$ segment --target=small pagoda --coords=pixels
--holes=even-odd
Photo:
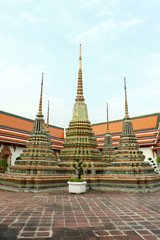
[[[125,102],[125,116],[123,121],[122,132],[119,143],[118,148],[115,153],[115,158],[113,162],[112,163],[113,166],[117,167],[122,166],[120,167],[127,167],[130,169],[123,171],[123,168],[120,172],[120,173],[141,174],[145,174],[154,173],[154,169],[153,168],[149,166],[149,164],[144,162],[144,160],[145,156],[144,156],[142,151],[139,150],[139,145],[136,138],[135,134],[133,132],[133,128],[131,120],[129,117],[128,110],[127,95],[126,84],[126,80],[124,77]]]
[[[105,136],[103,149],[102,147],[102,160],[109,163],[113,161],[114,161],[115,157],[115,150],[112,142],[112,138],[109,130],[109,125],[108,110],[108,102],[107,105],[107,130]]]
[[[55,166],[56,162],[56,158],[53,150],[51,144],[49,129],[49,106],[48,109],[47,127],[45,127],[45,123],[42,112],[42,105],[43,83],[43,72],[42,74],[41,89],[39,105],[39,110],[35,120],[34,123],[33,129],[31,133],[25,148],[19,158],[15,161],[15,165],[10,167],[10,172],[18,173],[37,174],[48,174],[51,166]]]
[[[82,74],[82,66],[81,47],[81,43],[80,45],[79,67],[78,78],[77,95],[75,101],[73,112],[73,117],[69,124],[69,128],[67,130],[66,137],[64,143],[64,149],[62,149],[59,157],[62,162],[67,162],[71,162],[79,160],[85,162],[96,162],[101,161],[101,156],[100,152],[97,148],[97,144],[92,130],[91,123],[88,118],[87,104],[84,101],[83,91]],[[61,165],[65,165],[65,163],[64,164]]]

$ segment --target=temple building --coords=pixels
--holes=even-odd
[[[61,161],[65,161],[70,162],[78,160],[80,160],[84,162],[96,162],[101,161],[101,157],[100,152],[97,148],[97,145],[96,140],[94,136],[94,132],[92,130],[91,123],[88,118],[87,104],[84,101],[83,91],[82,72],[82,67],[81,48],[81,44],[80,46],[79,67],[78,78],[77,95],[75,101],[73,112],[73,117],[69,124],[69,129],[68,127],[66,136],[67,135],[64,141],[64,149],[61,150],[60,156],[59,156]]]
[[[0,188],[9,190],[34,192],[41,191],[50,191],[62,189],[67,189],[67,181],[71,178],[76,177],[75,161],[82,161],[84,169],[83,177],[87,182],[87,186],[91,188],[112,190],[142,192],[160,191],[160,175],[155,173],[154,170],[148,163],[144,162],[145,157],[150,157],[155,158],[159,154],[160,144],[160,131],[159,127],[160,113],[156,113],[144,116],[129,118],[127,100],[126,81],[125,84],[125,116],[123,120],[111,121],[108,120],[108,107],[107,110],[107,122],[92,125],[88,118],[87,106],[83,94],[82,69],[81,44],[80,49],[78,79],[77,94],[73,110],[73,116],[67,129],[49,125],[49,103],[48,105],[47,124],[46,124],[42,113],[43,73],[42,76],[41,89],[38,113],[34,121],[5,112],[0,111],[0,159],[7,159],[9,165],[8,171],[4,173],[0,173]],[[99,151],[102,150],[102,155]]]
[[[22,153],[25,148],[31,132],[33,128],[34,120],[27,118],[23,116],[19,116],[15,114],[2,111],[0,111],[0,159],[7,159],[9,166],[13,166],[17,157]],[[132,123],[134,133],[136,137],[138,143],[142,152],[146,159],[150,158],[155,159],[160,155],[160,131],[159,127],[160,117],[160,113],[153,113],[140,116],[132,117],[130,119]],[[59,154],[63,146],[65,135],[66,129],[62,127],[49,124],[49,128],[51,139],[52,146],[57,159],[59,158]],[[97,142],[97,147],[100,151],[103,149],[105,136],[107,131],[107,121],[99,123],[95,123],[91,125],[93,131]],[[109,130],[112,138],[112,142],[115,149],[117,149],[122,131],[123,119],[119,119],[117,120],[109,121]]]
[[[109,125],[108,110],[108,102],[107,105],[107,130],[105,135],[104,144],[102,150],[102,160],[109,163],[113,161],[114,161],[115,157],[115,150],[112,142],[112,138],[109,130]]]
[[[25,148],[31,132],[33,128],[34,120],[27,118],[23,116],[19,116],[15,114],[2,111],[0,111],[0,159],[7,159],[9,166],[13,166],[17,157],[22,153]],[[140,116],[132,117],[130,119],[132,123],[134,133],[136,137],[138,143],[142,152],[146,159],[150,158],[155,159],[160,155],[160,131],[159,127],[160,117],[160,113],[153,113]],[[63,146],[65,135],[66,129],[62,127],[49,124],[49,128],[51,139],[52,146],[57,159],[59,158],[59,154]],[[97,142],[97,147],[100,151],[103,149],[105,136],[107,131],[107,121],[99,123],[95,123],[91,125],[93,131]],[[117,149],[122,131],[123,119],[119,119],[117,120],[109,121],[109,130],[112,138],[112,142],[115,149]]]

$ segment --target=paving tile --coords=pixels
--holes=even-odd
[[[160,238],[155,237],[157,236],[151,235],[147,235],[143,237],[145,238],[143,239],[148,240],[158,240]]]
[[[108,232],[110,233],[109,234],[113,236],[116,235],[124,235],[122,231],[112,230]]]
[[[134,231],[124,231],[124,233],[127,237],[128,235],[129,240],[143,240],[143,238]]]
[[[105,230],[101,230],[97,231],[94,231],[94,234],[98,237],[102,237],[111,235],[109,233],[109,231]]]
[[[51,233],[48,231],[44,232],[43,230],[42,232],[38,231],[36,234],[37,237],[50,237]]]
[[[117,236],[113,236],[113,238],[111,239],[116,240],[129,240],[128,236],[124,236],[121,235]]]
[[[20,237],[26,237],[33,238],[35,236],[35,232],[21,232]]]
[[[150,194],[116,193],[91,190],[84,194],[80,195],[72,195],[67,192],[45,193],[38,194],[32,193],[13,193],[0,190],[0,236],[4,236],[2,240],[8,240],[16,238],[21,239],[47,240],[51,239],[62,240],[69,240],[67,239],[78,240],[80,239],[85,240],[101,239],[108,240],[153,240],[160,239],[160,211],[156,202],[160,202],[160,192]]]
[[[138,233],[142,235],[146,235],[151,234],[151,232],[147,230],[137,230]]]
[[[151,232],[153,232],[155,234],[160,235],[160,229],[158,230],[151,230]]]

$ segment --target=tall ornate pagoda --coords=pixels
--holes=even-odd
[[[153,173],[154,170],[151,166],[150,168],[148,163],[147,165],[144,161],[145,156],[144,156],[142,151],[139,150],[139,145],[136,138],[135,134],[133,132],[133,128],[132,123],[129,117],[128,110],[127,95],[126,84],[126,80],[124,77],[125,102],[125,116],[123,121],[122,132],[120,140],[118,147],[118,149],[115,153],[115,159],[113,165],[116,166],[116,165],[132,167],[131,169],[130,167],[130,173],[135,173],[135,171],[138,173]],[[134,167],[134,172],[133,170]]]
[[[67,129],[66,137],[64,143],[64,149],[62,149],[59,157],[60,157],[61,161],[71,162],[77,160],[79,160],[85,162],[94,162],[101,161],[101,157],[100,152],[96,147],[97,147],[96,138],[95,140],[94,134],[91,127],[91,123],[88,118],[87,106],[85,102],[84,101],[83,91],[82,74],[82,66],[81,47],[81,43],[80,45],[79,67],[78,78],[77,95],[75,101],[72,120],[70,121],[68,131]]]
[[[47,174],[48,169],[45,169],[45,167],[55,166],[56,160],[54,153],[51,146],[50,136],[49,129],[49,108],[48,110],[47,127],[45,130],[45,123],[42,112],[42,107],[43,85],[43,74],[42,72],[41,90],[40,97],[38,114],[36,116],[36,120],[35,118],[33,129],[26,145],[26,148],[20,156],[20,158],[15,161],[15,165],[11,167],[10,168],[10,172],[25,173],[39,174],[40,173]]]
[[[112,142],[112,138],[109,130],[109,125],[108,110],[108,102],[107,105],[107,130],[105,135],[104,144],[102,151],[102,160],[109,163],[113,161],[114,161],[115,157],[115,150]]]

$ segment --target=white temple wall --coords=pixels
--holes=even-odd
[[[148,158],[156,159],[156,155],[154,154],[153,156],[153,150],[152,152],[151,147],[140,147],[140,151],[143,151],[143,153],[145,156],[145,160],[148,160]]]
[[[2,159],[4,155],[5,155],[9,156],[7,158],[9,166],[13,166],[17,157],[19,157],[21,153],[22,153],[25,147],[12,144],[7,144],[1,143],[0,146],[0,154],[2,154],[2,158],[1,156]]]
[[[19,157],[21,153],[22,153],[25,148],[26,147],[22,147],[16,146],[16,150],[14,150],[13,146],[14,145],[10,146],[11,154],[12,152],[11,162],[11,166],[13,166],[17,157]]]

